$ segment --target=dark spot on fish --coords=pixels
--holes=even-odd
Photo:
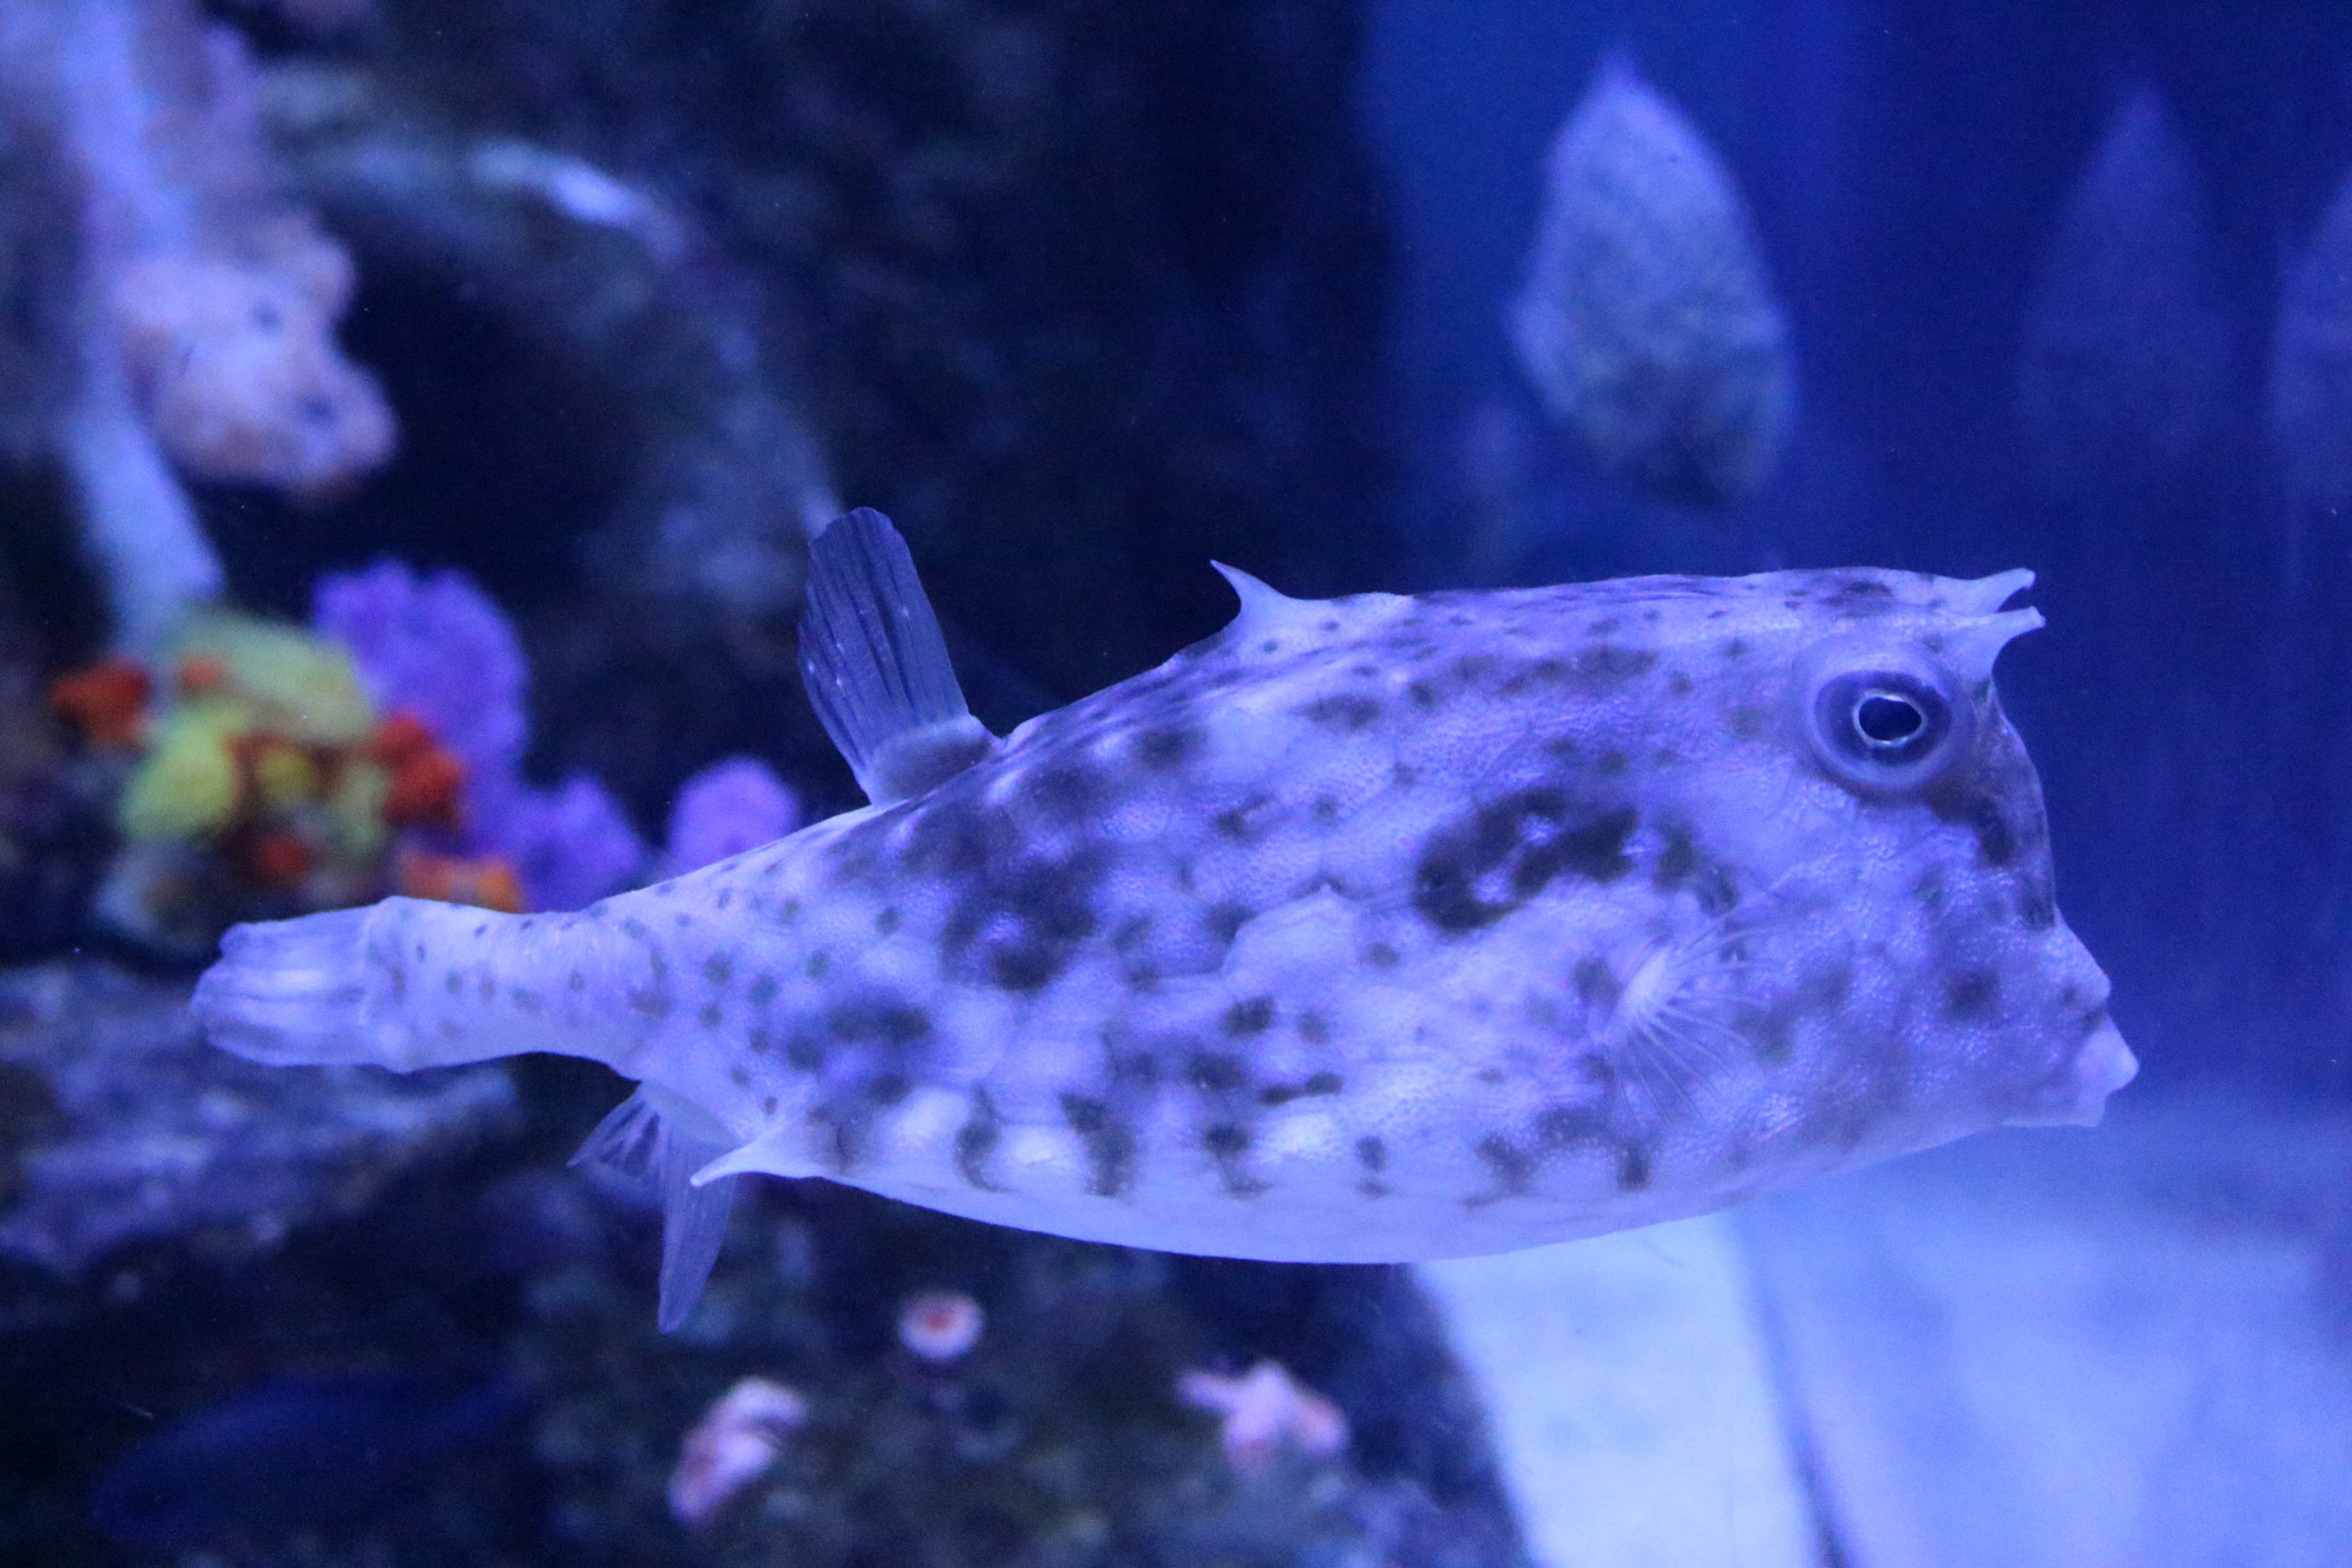
[[[1629,1143],[1622,1146],[1619,1152],[1616,1177],[1617,1187],[1623,1191],[1635,1191],[1646,1189],[1651,1179],[1653,1160],[1645,1145]]]
[[[1250,1131],[1238,1123],[1220,1122],[1208,1126],[1202,1134],[1202,1145],[1213,1155],[1220,1158],[1230,1158],[1247,1152],[1252,1142]]]
[[[1733,735],[1743,739],[1751,739],[1761,734],[1764,725],[1764,717],[1761,710],[1752,705],[1743,705],[1732,708],[1727,716],[1727,726]]]
[[[1622,623],[1618,617],[1611,616],[1596,620],[1588,624],[1585,629],[1587,635],[1594,637],[1605,637],[1612,634],[1619,630]]]
[[[1238,1058],[1226,1054],[1199,1052],[1190,1057],[1187,1064],[1187,1077],[1197,1089],[1213,1093],[1229,1092],[1242,1089],[1248,1082],[1247,1072]]]
[[[445,992],[453,996],[460,992],[463,986],[463,976],[456,971],[452,970],[445,976]]]
[[[1204,923],[1211,935],[1229,944],[1252,917],[1252,911],[1248,906],[1229,901],[1223,901],[1210,907],[1204,917]]]
[[[1894,608],[1894,592],[1886,583],[1871,579],[1856,577],[1842,580],[1831,598],[1832,607],[1848,615],[1857,617],[1875,616],[1888,613]]]
[[[777,909],[777,917],[779,923],[789,924],[797,920],[801,912],[801,901],[796,897],[786,897]]]
[[[1001,1122],[990,1098],[984,1089],[975,1089],[970,1096],[970,1113],[955,1136],[955,1157],[958,1172],[971,1186],[985,1190],[998,1190],[984,1170],[984,1163],[1001,1139]]]
[[[704,1004],[699,1010],[696,1018],[700,1027],[707,1031],[714,1031],[719,1028],[724,1019],[723,1010],[716,1004]]]
[[[1266,638],[1260,643],[1259,651],[1262,654],[1272,654],[1277,652],[1281,646],[1279,640],[1274,638]]]
[[[581,969],[573,969],[567,976],[567,988],[571,992],[576,994],[585,990],[585,975]]]
[[[733,972],[732,959],[725,953],[714,953],[706,960],[704,971],[707,979],[715,987],[724,987],[730,983]]]
[[[896,932],[901,922],[901,911],[895,906],[887,906],[877,912],[874,923],[876,933],[886,936]]]
[[[1235,1003],[1227,1009],[1223,1020],[1224,1030],[1229,1035],[1240,1037],[1257,1034],[1271,1027],[1275,1014],[1275,1002],[1271,997],[1260,997]]]
[[[1800,1001],[1810,1010],[1832,1013],[1842,1008],[1850,995],[1853,979],[1853,967],[1850,962],[1839,961],[1810,972],[1805,977],[1800,994]]]
[[[1340,1093],[1343,1088],[1343,1080],[1339,1074],[1328,1070],[1311,1073],[1301,1087],[1301,1092],[1308,1096],[1326,1096]]]
[[[1589,681],[1616,682],[1641,675],[1657,664],[1658,656],[1654,650],[1616,645],[1603,645],[1585,649],[1577,658],[1578,673]]]
[[[1630,759],[1623,749],[1611,748],[1605,750],[1596,759],[1595,769],[1601,777],[1621,777],[1628,772]]]
[[[1599,956],[1587,956],[1577,963],[1572,972],[1572,982],[1579,999],[1590,1006],[1600,1008],[1613,1007],[1622,993],[1622,985],[1611,965]]]
[[[911,1081],[904,1075],[889,1071],[876,1073],[866,1085],[866,1095],[876,1106],[890,1106],[903,1101],[911,1091]]]
[[[1690,694],[1694,690],[1694,682],[1690,675],[1680,671],[1676,671],[1669,673],[1667,683],[1670,693],[1678,696]]]
[[[1213,828],[1222,837],[1238,842],[1246,842],[1261,835],[1269,823],[1264,818],[1253,822],[1252,813],[1261,810],[1269,802],[1268,796],[1258,795],[1243,805],[1228,807],[1216,813],[1212,819]]]
[[[1132,1131],[1114,1119],[1109,1106],[1102,1100],[1066,1092],[1059,1100],[1065,1122],[1080,1139],[1087,1151],[1089,1165],[1088,1191],[1098,1196],[1118,1196],[1132,1184],[1136,1140]]]
[[[1363,951],[1363,960],[1369,966],[1385,969],[1392,969],[1397,967],[1401,962],[1401,955],[1393,945],[1385,942],[1376,941],[1368,944]]]
[[[1341,694],[1317,698],[1299,710],[1309,722],[1352,731],[1362,730],[1375,722],[1381,715],[1382,705],[1377,700],[1359,694]]]
[[[1311,815],[1318,824],[1328,826],[1335,822],[1339,816],[1340,808],[1338,801],[1330,795],[1325,795],[1315,797],[1310,808]]]
[[[1376,1135],[1366,1135],[1356,1139],[1355,1154],[1358,1163],[1364,1170],[1376,1173],[1385,1171],[1388,1156],[1385,1140]]]
[[[1527,1155],[1500,1134],[1490,1134],[1475,1145],[1475,1153],[1494,1170],[1503,1196],[1523,1195],[1531,1186],[1535,1163]]]
[[[1538,1113],[1532,1125],[1538,1146],[1550,1153],[1600,1140],[1608,1133],[1608,1119],[1604,1110],[1595,1105],[1554,1106]]]
[[[628,995],[628,1004],[634,1010],[650,1018],[659,1019],[667,1017],[673,1008],[673,998],[666,989],[658,987],[633,988]]]
[[[788,1065],[797,1070],[807,1072],[815,1072],[823,1066],[826,1053],[821,1043],[808,1035],[797,1034],[788,1041],[786,1049],[786,1058]]]
[[[1319,1044],[1329,1042],[1329,1029],[1327,1021],[1318,1013],[1302,1010],[1295,1019],[1295,1027],[1301,1039],[1310,1043]]]
[[[1098,809],[1104,795],[1104,784],[1092,768],[1079,761],[1064,761],[1035,769],[1023,783],[1021,800],[1052,821],[1066,824],[1089,819]]]
[[[1719,651],[1722,657],[1728,660],[1736,660],[1744,658],[1749,650],[1748,646],[1744,638],[1735,637],[1726,640],[1720,645]]]
[[[1997,972],[1990,966],[1972,965],[1957,972],[1948,978],[1945,988],[1944,1011],[1951,1018],[1965,1021],[1982,1021],[1994,1016],[1997,1010],[1999,981]]]
[[[727,1076],[730,1083],[739,1089],[749,1089],[751,1081],[751,1076],[748,1068],[739,1062],[729,1066]]]
[[[1930,786],[1923,798],[1939,820],[1963,826],[1976,837],[1980,863],[1989,868],[2004,868],[2018,858],[2019,840],[1998,796],[1986,791]]]
[[[2047,882],[2030,881],[2018,891],[2018,918],[2025,930],[2036,931],[2046,931],[2055,925],[2056,914],[2053,894]]]
[[[899,1049],[929,1039],[933,1026],[930,1015],[917,1007],[899,1001],[879,1000],[842,1003],[828,1010],[823,1020],[829,1033],[842,1040],[874,1043]]]
[[[748,999],[753,1007],[765,1007],[773,1001],[780,988],[774,975],[763,973],[754,978],[747,994]]]
[[[1204,737],[1198,728],[1188,725],[1172,725],[1145,731],[1137,738],[1134,748],[1136,758],[1146,767],[1158,772],[1179,767],[1199,752]]]
[[[534,991],[515,986],[511,992],[512,1004],[519,1010],[528,1015],[537,1015],[543,1010],[544,1001],[540,995]]]
[[[1408,700],[1413,705],[1424,709],[1430,709],[1437,705],[1438,698],[1436,692],[1426,682],[1417,679],[1408,682],[1405,689]]]
[[[714,897],[715,908],[723,910],[730,907],[733,900],[733,890],[729,888],[720,888]]]
[[[1484,929],[1524,905],[1564,872],[1599,882],[1612,882],[1631,869],[1624,847],[1638,819],[1632,807],[1601,807],[1575,800],[1557,789],[1540,787],[1521,791],[1432,833],[1425,843],[1416,869],[1414,905],[1426,919],[1449,934]]]
[[[812,979],[820,980],[826,977],[830,971],[831,960],[828,950],[820,948],[810,954],[805,964],[806,975]]]

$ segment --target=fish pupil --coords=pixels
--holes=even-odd
[[[1866,745],[1874,748],[1899,747],[1917,737],[1927,725],[1928,717],[1916,702],[1903,694],[1875,689],[1861,695],[1853,711],[1853,726]]]

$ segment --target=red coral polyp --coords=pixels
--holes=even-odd
[[[49,695],[51,710],[74,725],[91,744],[105,747],[128,747],[137,744],[143,731],[147,707],[153,694],[153,682],[144,668],[129,659],[112,658],[60,677],[51,683]]]

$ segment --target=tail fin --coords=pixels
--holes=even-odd
[[[213,1044],[250,1060],[277,1066],[386,1061],[381,1032],[370,1019],[370,978],[366,953],[367,932],[374,908],[332,911],[288,920],[238,925],[223,938],[221,957],[198,982],[190,1009]]]

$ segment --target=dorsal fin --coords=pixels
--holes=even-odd
[[[995,751],[997,741],[969,713],[940,631],[903,539],[883,513],[860,507],[828,523],[811,540],[807,597],[799,632],[800,663],[806,689],[821,722],[872,802],[882,805],[923,793]]]
[[[1312,606],[1312,602],[1295,599],[1284,594],[1250,573],[1214,560],[1210,563],[1236,592],[1240,605],[1233,625],[1247,634],[1267,629]]]

